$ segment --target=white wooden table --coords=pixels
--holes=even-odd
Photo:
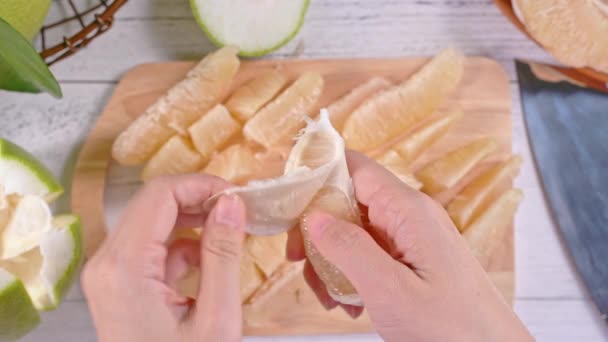
[[[432,55],[447,46],[456,46],[471,55],[483,55],[497,59],[505,68],[510,78],[513,101],[513,149],[527,161],[516,184],[525,191],[525,199],[516,217],[516,311],[539,341],[608,341],[608,332],[575,271],[556,227],[552,223],[534,167],[522,118],[513,58],[549,60],[548,55],[530,42],[502,17],[491,0],[431,0],[423,1],[389,0],[312,0],[303,29],[293,41],[270,57],[275,58],[382,57]],[[63,89],[64,97],[60,102],[45,95],[25,95],[0,92],[0,135],[26,147],[49,166],[68,188],[75,157],[81,144],[120,78],[128,69],[145,62],[182,59],[198,59],[213,48],[194,21],[186,0],[131,0],[118,14],[113,28],[84,51],[52,68]],[[74,287],[59,310],[44,314],[42,325],[23,341],[96,341],[92,323],[80,288]],[[374,341],[380,339],[372,334],[343,337],[329,336],[292,338],[282,337],[247,339],[253,341]],[[49,19],[56,19],[69,8],[64,0],[55,0]],[[68,196],[63,196],[58,205],[58,210],[69,211]]]

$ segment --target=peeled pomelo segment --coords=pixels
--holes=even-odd
[[[116,161],[122,165],[138,165],[143,163],[149,159],[166,142],[175,134],[175,131],[161,124],[158,120],[158,115],[142,115],[132,122],[129,126],[114,142],[112,148],[112,156]]]
[[[543,0],[515,0],[515,7],[519,10],[522,21],[530,35],[561,62],[567,65],[577,67],[590,67],[603,72],[608,72],[608,21],[608,15],[605,4],[599,1]]]
[[[188,138],[176,135],[164,144],[161,148],[147,163],[143,169],[141,177],[143,181],[148,181],[156,177],[164,175],[170,175],[181,174],[198,171],[204,163],[203,157],[194,148],[191,141]]]
[[[502,195],[495,201],[464,230],[463,236],[468,243],[474,254],[483,265],[487,265],[492,255],[493,249],[497,246],[504,236],[506,231],[513,220],[514,215],[523,197],[523,192],[518,189],[510,189]]]
[[[326,186],[320,190],[307,208],[306,213],[302,215],[299,225],[304,239],[305,252],[313,267],[316,273],[326,286],[329,294],[335,300],[343,304],[356,305],[362,305],[361,300],[355,289],[348,279],[344,276],[342,272],[321,255],[315,247],[309,237],[308,229],[306,219],[308,213],[316,210],[320,210],[330,214],[336,218],[357,224],[361,224],[359,212],[356,205],[356,201],[340,189],[332,186]]]
[[[373,77],[366,82],[356,87],[340,98],[332,103],[327,107],[332,125],[339,131],[342,131],[345,121],[354,110],[366,100],[384,90],[388,89],[393,84],[389,81],[380,77]]]
[[[8,203],[9,208],[2,209],[5,211],[9,211],[7,223],[0,232],[1,236],[0,259],[6,260],[16,257],[38,246],[42,238],[52,227],[51,223],[52,215],[48,204],[40,197],[33,195],[26,195],[24,196],[14,196]]]
[[[491,138],[483,138],[456,149],[437,159],[429,163],[416,173],[416,178],[424,184],[422,191],[432,195],[445,191],[455,185],[482,160],[494,151],[498,146],[496,141]]]
[[[503,185],[512,180],[519,172],[522,161],[521,157],[517,156],[513,156],[508,160],[499,164],[483,173],[466,186],[447,206],[447,210],[452,220],[461,232],[483,211],[488,207],[489,203],[495,195],[501,185]]]
[[[310,115],[322,92],[324,81],[320,74],[313,72],[308,72],[303,74],[291,85],[276,98],[265,106],[252,118],[245,124],[243,132],[246,138],[259,144],[269,149],[277,145],[288,142],[292,139],[299,130],[305,126],[305,119]]]
[[[40,323],[40,316],[33,304],[24,286],[22,281],[4,269],[0,267],[0,341],[14,341],[20,338],[30,331]]]
[[[293,0],[287,1],[269,0],[259,1],[237,0],[228,1],[216,0],[190,0],[191,8],[198,23],[210,39],[218,46],[233,45],[238,47],[242,56],[260,56],[279,48],[294,37],[303,23],[309,0]]]
[[[383,154],[375,160],[378,162],[378,163],[386,167],[387,165],[394,164],[398,164],[405,163],[404,159],[394,150],[390,149]]]
[[[279,178],[251,181],[246,186],[230,188],[221,193],[214,196],[205,203],[205,208],[209,210],[222,194],[235,194],[240,196],[247,208],[247,231],[254,235],[274,235],[285,231],[294,226],[316,193],[326,184],[338,184],[345,192],[349,191],[347,182],[338,182],[337,178],[345,176],[350,183],[345,161],[343,140],[331,125],[328,116],[327,111],[323,110],[320,119],[315,122],[310,121],[299,137],[288,158],[283,175]],[[317,152],[311,154],[309,149]]]
[[[286,261],[286,253],[287,233],[283,233],[271,236],[250,236],[245,243],[245,250],[265,276],[268,277],[282,264]]]
[[[232,115],[242,122],[245,122],[255,115],[258,110],[275,97],[287,82],[287,78],[275,69],[254,78],[241,86],[235,90],[227,101],[225,105]]]
[[[240,62],[236,55],[237,49],[233,47],[225,47],[208,55],[191,70],[187,74],[185,79],[177,84],[153,104],[124,131],[116,139],[113,146],[112,155],[120,164],[131,165],[140,164],[150,159],[159,148],[176,132],[183,135],[187,134],[187,128],[222,100],[226,96],[233,78],[238,70]]]
[[[63,188],[50,171],[31,154],[17,145],[12,143],[6,139],[0,138],[0,181],[6,193],[30,194],[43,197],[50,202],[63,193]]]
[[[342,133],[348,148],[364,152],[368,152],[381,146],[412,128],[436,111],[442,101],[459,83],[463,75],[465,57],[461,52],[454,49],[446,49],[437,55],[420,70],[403,83],[384,91],[369,99],[356,109],[352,113],[346,121]]]
[[[224,145],[241,130],[241,126],[239,122],[235,120],[223,105],[217,105],[196,122],[187,129],[195,148],[201,155],[204,161],[208,160],[213,152]]]
[[[203,170],[204,173],[214,175],[224,179],[233,184],[240,184],[246,181],[255,174],[256,170],[261,167],[260,162],[255,156],[255,152],[250,148],[245,145],[239,144],[232,145],[214,156]]]
[[[392,147],[402,158],[407,163],[411,163],[425,151],[447,133],[447,132],[452,125],[464,115],[460,112],[454,112],[454,113],[441,117],[426,124],[401,141],[396,144]]]

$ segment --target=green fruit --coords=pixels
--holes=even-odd
[[[276,50],[291,40],[298,32],[303,22],[310,0],[266,0],[262,1],[240,0],[225,1],[221,0],[190,0],[191,7],[196,20],[212,42],[218,46],[233,45],[238,47],[242,56],[260,56]]]
[[[0,0],[0,18],[2,18],[6,21],[25,37],[30,40],[36,35],[42,26],[50,8],[51,0]]]
[[[0,267],[11,273],[22,281],[36,309],[41,310],[51,310],[57,307],[77,277],[78,271],[83,259],[82,227],[79,218],[73,215],[60,215],[53,220],[53,227],[41,239],[38,247],[10,260],[0,260]]]
[[[0,341],[14,341],[21,337],[38,325],[40,321],[40,317],[31,300],[22,282],[4,269],[0,268]]]
[[[0,138],[0,183],[4,188],[5,193],[9,193],[30,194],[43,197],[48,201],[51,201],[58,197],[63,191],[62,187],[50,171],[29,153],[20,147],[4,139]]]
[[[54,218],[53,223],[54,229],[49,232],[43,239],[40,246],[40,251],[43,258],[43,262],[41,270],[41,276],[45,285],[50,284],[47,289],[48,297],[48,301],[44,302],[38,307],[43,310],[50,310],[56,308],[65,296],[72,285],[78,276],[79,269],[83,261],[84,256],[83,249],[83,237],[81,221],[77,216],[71,214],[58,216]]]

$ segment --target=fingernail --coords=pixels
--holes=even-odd
[[[313,212],[305,217],[305,229],[307,229],[310,235],[311,239],[316,240],[320,238],[328,227],[336,221],[334,217],[328,214],[321,212]]]
[[[351,306],[345,306],[343,307],[345,311],[351,318],[355,319],[359,316],[360,312],[359,308]]]
[[[244,226],[245,222],[245,215],[242,201],[238,196],[234,195],[225,195],[220,198],[214,210],[214,218],[217,223],[234,229],[240,229]]]
[[[331,310],[337,306],[338,304],[334,300],[330,299],[324,299],[320,301],[323,307],[327,310]]]

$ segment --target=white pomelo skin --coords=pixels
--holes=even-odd
[[[6,180],[1,184],[4,184],[7,193],[35,194],[39,195],[46,194],[48,191],[47,186],[33,174],[25,171],[23,165],[13,160],[0,160],[0,179]]]
[[[52,224],[53,228],[41,237],[39,241],[40,245],[30,251],[8,261],[0,261],[0,266],[17,277],[23,282],[34,305],[39,310],[50,310],[56,308],[74,280],[76,274],[82,260],[81,232],[80,221],[75,215],[63,215],[55,218]]]
[[[18,256],[32,249],[38,245],[44,234],[51,229],[52,214],[48,205],[42,198],[32,195],[26,195],[17,199],[14,207],[10,209],[9,219],[2,232],[1,239],[2,244],[0,254],[0,259],[10,259]]]
[[[297,32],[301,25],[310,0],[190,0],[191,6],[196,19],[212,41],[218,45],[234,45],[240,48],[240,55],[251,56],[257,56],[262,55],[278,48],[290,40]]]
[[[5,193],[9,194],[14,193],[35,195],[44,197],[49,203],[62,194],[63,189],[51,172],[32,155],[27,151],[15,144],[5,139],[0,138],[0,185],[2,185]]]
[[[40,275],[40,279],[47,294],[48,302],[42,302],[36,307],[46,310],[55,308],[59,303],[67,290],[68,290],[82,260],[81,240],[80,231],[80,222],[78,218],[72,215],[63,215],[55,218],[53,222],[54,229],[48,232],[43,238],[40,245],[40,250],[43,260]]]
[[[344,155],[344,141],[331,124],[326,110],[322,110],[320,119],[315,122],[309,122],[291,151],[286,164],[283,176],[272,179],[253,181],[249,182],[246,186],[230,188],[210,198],[205,204],[205,209],[210,210],[221,195],[226,194],[237,194],[245,202],[247,209],[247,231],[254,235],[272,235],[281,233],[290,229],[295,225],[318,191],[325,185],[332,185],[338,187],[346,193],[352,191],[336,180],[344,176],[350,181]],[[321,148],[327,149],[316,168],[310,168],[300,163],[303,151],[308,145],[307,136],[320,132],[328,136],[327,145]]]

